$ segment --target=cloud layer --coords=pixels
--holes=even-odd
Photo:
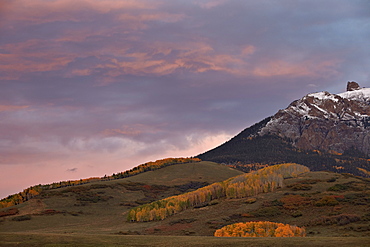
[[[220,144],[243,129],[285,107],[293,100],[313,91],[327,90],[336,93],[343,91],[348,80],[358,81],[362,86],[369,86],[370,49],[368,43],[370,39],[370,4],[368,0],[283,1],[195,0],[191,1],[111,0],[102,1],[94,0],[32,0],[4,1],[0,5],[0,170],[0,198],[34,184],[109,174],[125,170],[144,162],[171,156],[189,156],[196,155]]]

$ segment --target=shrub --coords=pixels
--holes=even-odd
[[[13,209],[9,209],[5,211],[1,211],[0,213],[0,217],[2,217],[6,216],[15,215],[19,213],[19,210],[15,208],[11,208]]]
[[[169,225],[182,224],[188,224],[196,221],[196,219],[192,218],[188,219],[181,219],[169,222]]]
[[[52,209],[47,209],[43,211],[39,214],[42,215],[51,215],[63,213],[63,212]]]
[[[218,200],[214,200],[210,202],[209,201],[208,206],[213,206],[219,204],[219,201]]]
[[[339,214],[341,215],[329,216],[322,216],[318,218],[311,221],[310,222],[309,224],[312,225],[345,225],[354,222],[360,221],[361,219],[358,215],[354,214]]]
[[[271,206],[282,206],[285,204],[279,200],[275,199],[276,200],[271,201]]]
[[[89,202],[94,203],[106,201],[110,199],[110,197],[104,196],[100,196],[99,194],[89,193],[85,193],[87,194],[79,195],[76,199],[82,202]]]
[[[69,187],[65,189],[62,190],[61,193],[68,193],[70,192],[75,193],[79,193],[84,192],[89,190],[90,189],[86,186],[78,186],[76,187]]]
[[[243,213],[242,212],[241,217],[248,217],[246,218],[254,217],[254,215],[247,213]]]
[[[183,234],[186,235],[192,235],[196,233],[197,232],[185,230],[182,230]]]
[[[123,206],[130,207],[134,207],[138,206],[138,204],[133,202],[123,202],[118,205]]]
[[[306,180],[301,180],[300,183],[303,184],[317,184],[318,182],[322,182],[322,180],[320,179],[304,179]]]
[[[295,210],[302,206],[311,204],[311,199],[300,195],[287,195],[283,197],[280,200],[283,204],[284,209],[291,210]]]
[[[191,181],[191,182],[184,184],[175,186],[179,191],[183,193],[195,190],[206,186],[210,184],[207,182]]]
[[[344,191],[349,189],[349,186],[342,184],[336,184],[333,186],[328,188],[327,190],[330,191]]]
[[[297,184],[293,184],[288,186],[287,187],[294,191],[298,191],[300,190],[307,191],[312,189],[312,186],[308,184],[299,183],[295,183]]]
[[[135,201],[135,203],[141,205],[150,203],[154,201],[155,201],[155,199],[151,197],[144,197],[146,198],[142,198]]]
[[[251,213],[253,215],[257,217],[270,217],[280,215],[281,213],[278,207],[272,206],[274,207],[267,207],[261,208]]]
[[[245,202],[245,203],[250,204],[252,204],[256,202],[258,200],[256,198],[252,197],[253,198],[248,198]]]
[[[133,231],[130,230],[126,231],[120,231],[114,234],[121,235],[139,235],[141,234],[137,231]]]
[[[316,202],[315,201],[315,206],[321,207],[322,206],[334,206],[339,204],[339,202],[332,196],[324,196],[323,198]]]
[[[295,218],[302,216],[303,214],[301,211],[297,210],[293,212],[292,212],[291,216]]]
[[[370,221],[370,213],[367,213],[363,215],[362,218],[363,221]]]
[[[109,187],[108,185],[104,184],[92,184],[91,186],[90,184],[90,189],[101,189]]]
[[[31,216],[29,215],[23,215],[21,216],[17,216],[13,218],[12,217],[12,221],[22,221],[31,220]]]

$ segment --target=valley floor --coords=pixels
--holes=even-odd
[[[276,247],[311,246],[309,247],[324,246],[328,247],[351,246],[361,247],[369,246],[370,241],[370,237],[317,237],[295,238],[221,238],[206,236],[154,236],[150,235],[142,236],[129,236],[107,235],[96,234],[92,235],[58,234],[3,233],[0,233],[0,246],[25,246],[29,247],[36,246],[121,246],[138,246],[143,247],[148,246],[175,247],[190,246],[200,246],[204,247],[213,246],[218,246],[222,247],[233,246],[263,247],[272,246]]]

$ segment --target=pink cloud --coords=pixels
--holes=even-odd
[[[299,76],[313,77],[313,78],[321,76],[335,75],[339,73],[337,69],[340,62],[339,60],[321,60],[313,61],[315,60],[310,60],[299,62],[289,62],[282,60],[271,60],[264,64],[257,64],[253,70],[253,74],[260,77],[286,76],[301,77]]]
[[[250,55],[254,53],[255,53],[256,49],[256,47],[252,45],[245,45],[242,50],[242,55]]]
[[[90,69],[76,69],[71,72],[71,76],[87,76],[93,73],[94,72]]]
[[[30,106],[26,106],[10,105],[0,105],[0,112],[7,111],[15,111],[25,109],[29,107]]]
[[[124,61],[119,61],[116,59],[111,59],[109,63],[96,65],[96,68],[103,68],[108,70],[107,75],[112,76],[118,76],[128,74],[148,74],[160,76],[175,73],[177,69],[184,68],[190,72],[199,73],[210,71],[221,71],[236,75],[245,74],[247,64],[243,57],[253,54],[255,49],[253,46],[246,46],[239,55],[218,52],[206,42],[200,42],[184,41],[180,43],[157,42],[149,44],[142,44],[141,50],[146,52],[129,52],[125,53],[121,50],[117,51]],[[171,52],[177,53],[176,57],[171,57]],[[160,54],[164,59],[155,58]]]
[[[203,8],[208,9],[210,9],[224,4],[229,1],[227,0],[204,0],[206,1],[202,0],[204,1],[197,1],[198,5]]]
[[[107,0],[103,1],[97,0],[82,0],[78,1],[68,0],[57,0],[53,1],[37,0],[32,1],[20,0],[19,1],[13,2],[11,6],[11,10],[7,15],[9,19],[26,21],[40,24],[49,22],[69,20],[72,21],[91,20],[94,16],[86,13],[89,11],[100,13],[107,13],[113,10],[129,10],[152,9],[159,5],[153,1],[143,0],[126,0],[122,1],[112,0]],[[17,12],[17,16],[13,14]],[[85,14],[78,14],[82,12]]]
[[[2,48],[8,52],[8,54],[0,54],[0,64],[0,71],[2,71],[4,77],[11,77],[17,78],[25,73],[58,70],[64,67],[73,60],[76,55],[66,54],[58,50],[55,43],[51,42],[50,43],[43,40],[33,40],[11,44],[4,45]]]
[[[159,12],[157,13],[153,13],[149,14],[143,13],[144,14],[135,15],[130,13],[126,13],[119,15],[118,20],[123,21],[137,22],[154,21],[161,21],[169,23],[172,23],[177,22],[184,19],[187,16],[184,14],[175,14],[163,12]]]

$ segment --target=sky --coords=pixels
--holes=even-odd
[[[186,157],[195,156],[223,143],[244,129],[286,107],[293,101],[313,92],[326,91],[337,93],[345,91],[347,81],[355,81],[364,87],[370,87],[370,1],[364,0],[123,0],[0,0],[0,199],[33,185],[106,175],[126,170],[143,163],[169,157]]]

